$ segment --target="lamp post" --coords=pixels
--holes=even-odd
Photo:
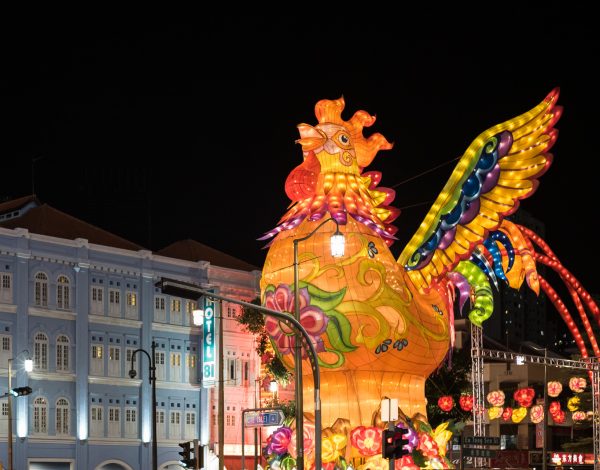
[[[274,407],[277,403],[277,398],[278,384],[276,380],[272,380],[270,383],[270,384],[269,388],[272,393],[272,399],[273,405]]]
[[[148,357],[149,363],[149,381],[152,387],[152,408],[151,406],[152,414],[152,469],[157,470],[157,451],[156,402],[156,376],[155,355],[156,343],[153,340],[151,346],[152,354],[151,356],[146,350],[139,348],[134,351],[131,356],[131,368],[129,374],[130,378],[134,379],[136,377],[137,373],[134,367],[134,361],[135,355],[139,352],[143,352]]]
[[[12,421],[12,407],[13,409],[12,399],[13,395],[12,390],[12,363],[15,358],[9,358],[8,361],[8,428],[7,438],[8,454],[8,466],[9,470],[13,470],[13,444]],[[22,354],[26,352],[28,358],[24,360],[24,368],[27,372],[31,372],[33,369],[33,362],[29,355],[29,350],[24,350],[15,357],[18,358]]]
[[[530,345],[531,348],[537,351],[544,351],[544,364],[543,387],[544,394],[543,397],[543,424],[542,433],[543,439],[542,462],[542,469],[547,470],[547,454],[548,422],[548,391],[547,382],[548,384],[547,375],[547,347],[540,348]]]
[[[295,343],[295,357],[294,364],[295,386],[296,418],[296,443],[297,455],[296,466],[297,470],[304,470],[304,443],[303,420],[303,395],[302,372],[302,359],[301,336],[297,331]],[[336,219],[330,217],[322,222],[306,236],[299,238],[293,240],[294,292],[294,312],[295,318],[300,324],[299,277],[298,254],[298,247],[299,243],[308,239],[321,227],[327,222],[332,221],[336,224],[336,230],[331,238],[331,255],[334,257],[340,257],[344,255],[344,249],[345,241],[344,236],[339,230],[339,224]],[[318,466],[315,470],[321,470]],[[318,356],[316,360],[318,363]]]

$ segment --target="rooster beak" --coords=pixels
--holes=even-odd
[[[300,144],[304,152],[314,150],[324,145],[327,140],[326,134],[321,130],[307,124],[299,124],[297,127],[299,131],[301,138],[296,140],[295,142]]]

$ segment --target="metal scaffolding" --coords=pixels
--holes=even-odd
[[[483,359],[485,358],[510,362],[515,362],[518,358],[525,363],[536,364],[560,368],[568,368],[589,371],[591,376],[593,416],[592,421],[594,457],[594,470],[600,470],[600,358],[594,357],[575,360],[524,354],[506,351],[483,349],[483,339],[482,328],[471,324],[472,383],[474,403],[473,410],[473,420],[474,436],[485,436],[484,415],[485,408],[484,399]],[[479,462],[475,462],[477,466],[483,466],[484,458]]]

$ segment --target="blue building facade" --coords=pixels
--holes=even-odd
[[[207,261],[189,261],[156,254],[142,249],[134,250],[92,243],[83,238],[63,238],[34,233],[25,228],[0,228],[0,391],[6,393],[9,361],[12,369],[12,387],[30,386],[31,395],[13,398],[12,420],[14,468],[38,470],[113,469],[146,470],[151,468],[152,403],[149,376],[149,359],[141,349],[150,354],[152,342],[156,342],[156,411],[158,446],[158,469],[178,469],[180,442],[198,439],[207,444],[213,444],[214,404],[210,393],[201,387],[201,330],[191,320],[197,301],[165,295],[156,285],[163,276],[214,289],[239,299],[250,300],[258,294],[258,273],[212,266]],[[251,337],[242,335],[229,348],[248,360],[233,363],[240,369],[231,371],[240,379],[233,383],[235,390],[251,389],[258,370]],[[0,459],[7,469],[8,401],[1,400],[0,441]],[[237,407],[252,407],[247,394],[236,392]],[[227,330],[236,335],[241,334],[232,314]],[[28,374],[23,367],[23,360],[33,358],[34,370]],[[130,379],[132,358],[137,375]],[[234,445],[237,433],[232,432],[230,440]]]

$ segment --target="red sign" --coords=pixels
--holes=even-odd
[[[515,467],[528,467],[529,463],[529,454],[527,450],[501,450],[497,452],[497,456],[491,459],[491,466],[494,467],[504,468]]]
[[[554,451],[550,453],[551,462],[555,464],[561,463],[561,465],[568,464],[575,464],[579,465],[586,464],[594,464],[594,458],[593,454],[588,453],[574,452]]]

